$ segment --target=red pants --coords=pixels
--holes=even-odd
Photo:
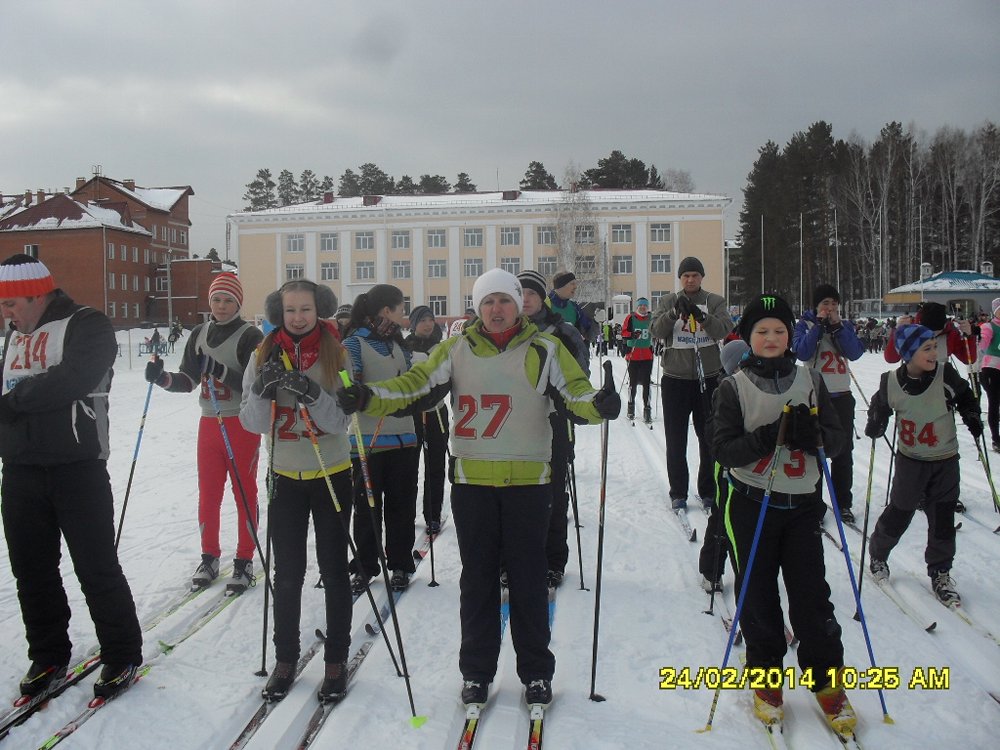
[[[255,533],[258,525],[258,505],[257,470],[260,442],[260,435],[246,431],[236,416],[222,418],[232,448],[236,469],[239,473],[239,482],[234,475],[217,417],[202,416],[199,426],[197,460],[199,484],[199,508],[198,517],[201,536],[202,553],[221,558],[220,535],[220,510],[228,474],[237,508],[238,528],[236,559],[253,559],[255,548],[254,538],[248,525],[249,520]],[[240,483],[245,494],[245,506],[239,490]]]

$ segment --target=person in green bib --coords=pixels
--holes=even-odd
[[[631,420],[635,419],[635,399],[638,386],[643,385],[643,421],[647,424],[651,424],[650,389],[653,360],[652,339],[650,332],[650,315],[648,298],[640,297],[636,300],[636,308],[634,312],[627,315],[622,325],[622,337],[627,347],[626,360],[628,364],[629,386],[629,396],[627,410],[627,418]]]

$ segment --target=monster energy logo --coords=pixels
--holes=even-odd
[[[773,310],[776,302],[776,297],[771,296],[761,297],[762,306],[766,310]]]

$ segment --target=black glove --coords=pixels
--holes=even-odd
[[[292,370],[284,373],[279,383],[280,388],[293,394],[304,403],[309,404],[314,404],[319,397],[321,392],[319,384],[309,378],[301,372],[297,370]]]
[[[752,433],[759,442],[762,449],[768,452],[772,452],[776,446],[781,420],[780,416],[774,422],[755,428]]]
[[[690,310],[689,314],[694,316],[696,322],[700,324],[704,322],[707,317],[707,315],[697,304],[689,303]]]
[[[361,383],[355,383],[350,386],[337,391],[336,396],[338,403],[345,414],[350,415],[356,412],[364,410],[370,401],[373,394],[370,388]]]
[[[884,436],[888,426],[889,416],[889,412],[881,407],[881,399],[878,391],[873,396],[869,406],[868,419],[865,429],[865,435],[870,438],[875,439],[880,438]]]
[[[982,420],[980,414],[970,414],[967,416],[963,415],[963,420],[971,435],[977,440],[983,435],[984,429]]]
[[[820,438],[818,415],[810,413],[810,407],[801,403],[793,407],[787,418],[788,422],[785,435],[785,443],[791,450],[800,450],[815,454]]]
[[[200,354],[201,366],[201,370],[202,374],[207,375],[217,380],[223,381],[228,371],[227,367],[210,356],[204,354]]]
[[[278,384],[286,371],[283,365],[279,362],[271,360],[264,364],[260,371],[251,388],[252,393],[259,397],[267,399],[273,399]]]
[[[687,319],[692,311],[690,301],[685,294],[681,293],[677,296],[674,307],[674,312],[678,319]]]
[[[608,391],[601,389],[595,396],[593,400],[594,405],[600,416],[604,419],[613,420],[618,418],[621,410],[621,399],[616,391]]]
[[[164,371],[164,361],[158,357],[155,357],[146,364],[145,375],[145,380],[150,383],[157,383]]]

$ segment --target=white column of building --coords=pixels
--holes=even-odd
[[[640,297],[649,298],[651,293],[650,268],[648,249],[648,221],[637,221],[635,225],[635,251],[634,268],[636,283],[634,300]]]
[[[275,235],[275,280],[276,288],[280,287],[285,282],[285,275],[283,265],[283,251],[282,246],[284,237],[279,230]]]
[[[304,232],[304,245],[303,274],[304,278],[316,282],[320,280],[320,275],[317,260],[317,244],[318,232]]]
[[[462,228],[458,226],[449,226],[448,231],[447,242],[449,262],[448,279],[449,277],[448,308],[449,315],[461,316],[464,312],[462,305],[460,282],[461,266],[461,250]],[[455,270],[452,270],[452,263],[456,263]]]
[[[488,225],[484,228],[486,253],[485,260],[485,266],[484,270],[488,270],[499,266],[497,254],[496,233],[496,224]]]
[[[424,281],[425,277],[423,270],[425,265],[424,254],[424,243],[425,231],[418,227],[412,231],[411,242],[411,275],[413,294],[411,300],[411,308],[418,304],[426,304],[425,286]]]
[[[339,238],[338,243],[341,250],[341,259],[342,263],[341,274],[341,298],[353,304],[354,296],[351,292],[351,282],[353,278],[352,259],[351,231],[345,230],[339,233]]]
[[[374,229],[374,235],[376,256],[375,283],[390,283],[390,276],[388,266],[388,252],[389,232],[388,228]]]
[[[533,226],[530,224],[521,225],[523,254],[523,261],[522,270],[531,269],[536,269],[534,250],[534,241]]]
[[[678,292],[680,288],[679,278],[677,272],[680,262],[682,258],[680,232],[681,222],[676,220],[671,223],[671,235],[673,250],[673,256],[671,270],[671,276],[673,280],[674,292]]]

